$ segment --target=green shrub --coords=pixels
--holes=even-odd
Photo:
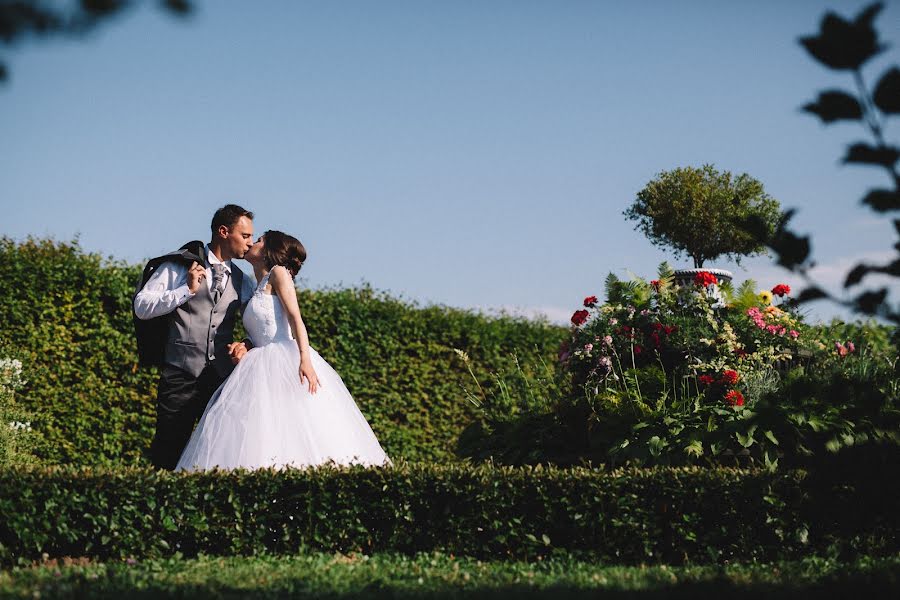
[[[19,396],[22,406],[36,415],[31,425],[41,434],[36,452],[50,463],[103,464],[139,464],[150,443],[155,420],[156,369],[138,369],[129,302],[142,268],[83,252],[77,242],[30,239],[20,243],[2,237],[0,247],[0,338],[7,340],[23,355],[29,381]],[[459,347],[472,355],[480,378],[499,368],[506,354],[521,348],[551,358],[565,333],[563,328],[519,318],[492,318],[467,311],[439,306],[422,307],[364,287],[354,289],[304,290],[298,294],[312,344],[339,372],[391,457],[421,460],[450,460],[460,431],[473,419],[476,410],[465,398],[463,387],[470,374],[452,350]]]
[[[781,560],[817,552],[884,553],[897,552],[898,515],[891,505],[899,493],[896,456],[830,477],[827,469],[817,478],[790,471],[772,472],[729,469],[646,469],[608,472],[584,469],[470,467],[462,465],[402,465],[393,468],[210,472],[187,475],[141,469],[40,468],[0,470],[0,563],[27,562],[43,556],[86,556],[100,559],[208,554],[223,555],[317,551],[410,553],[435,550],[478,557],[532,558],[564,551],[618,564]]]

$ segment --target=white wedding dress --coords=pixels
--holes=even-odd
[[[299,376],[300,356],[296,341],[292,338],[289,323],[279,297],[264,292],[268,279],[267,273],[244,310],[243,321],[253,346],[211,398],[176,467],[176,471],[220,468],[305,467],[331,462],[335,464],[388,465],[390,461],[338,374],[314,349],[310,348],[311,361],[321,384],[315,394],[309,393],[307,381],[301,384]]]

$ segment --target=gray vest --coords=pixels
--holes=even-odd
[[[211,290],[204,281],[195,295],[176,309],[171,315],[164,357],[164,364],[179,368],[197,377],[208,363],[213,363],[218,373],[225,378],[234,368],[227,351],[227,345],[233,341],[233,333],[236,316],[241,305],[240,296],[243,274],[239,268],[232,266],[229,281],[217,303],[214,303]]]

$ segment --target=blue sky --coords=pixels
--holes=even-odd
[[[231,201],[256,212],[256,230],[280,229],[300,237],[310,254],[298,283],[311,288],[366,283],[418,302],[550,316],[564,322],[585,295],[601,294],[605,274],[652,276],[660,260],[691,266],[650,245],[621,214],[644,184],[661,170],[710,162],[720,169],[752,174],[786,207],[797,207],[796,228],[812,234],[820,281],[834,285],[857,260],[889,257],[895,239],[890,222],[858,206],[867,188],[888,183],[880,170],[839,165],[846,144],[866,137],[857,124],[824,126],[798,109],[824,87],[851,87],[850,78],[818,67],[795,41],[799,35],[813,33],[827,7],[852,16],[866,2],[770,1],[595,2],[579,1],[270,1],[207,0],[188,21],[174,20],[151,5],[133,11],[82,40],[26,41],[5,55],[13,79],[0,89],[0,195],[5,215],[0,233],[18,239],[30,235],[79,240],[85,249],[136,263],[198,237],[207,238],[212,211]],[[891,1],[876,23],[894,47],[866,68],[870,82],[897,59],[900,6]],[[764,257],[747,260],[735,279],[755,278],[762,286],[799,282]],[[823,302],[809,306],[812,319],[830,318],[837,310]],[[896,141],[897,125],[891,123],[886,136]]]

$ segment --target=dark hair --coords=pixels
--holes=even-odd
[[[231,229],[241,217],[246,217],[251,220],[254,218],[253,213],[235,204],[229,204],[220,208],[214,213],[211,224],[211,230],[214,237],[219,229],[223,225]]]
[[[306,249],[298,239],[282,232],[273,230],[264,232],[264,262],[268,270],[279,264],[290,270],[292,277],[296,277],[307,256]]]

